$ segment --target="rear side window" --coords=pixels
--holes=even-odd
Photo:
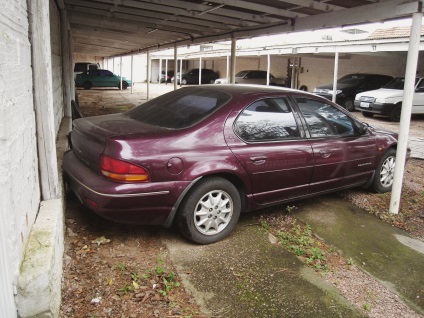
[[[237,135],[244,140],[249,142],[270,141],[275,141],[288,139],[299,138],[300,136],[299,130],[292,112],[285,98],[268,98],[254,102],[249,106],[240,114],[235,123],[235,131]]]
[[[232,98],[229,94],[217,91],[198,88],[194,87],[190,87],[177,90],[160,96],[137,107],[125,113],[127,117],[155,126],[173,129],[180,129],[188,127],[199,122],[218,109]]]

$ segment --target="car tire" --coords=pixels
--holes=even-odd
[[[129,85],[128,84],[127,82],[123,81],[122,84],[122,89],[125,90],[127,89]]]
[[[400,121],[401,113],[401,105],[396,105],[395,107],[390,114],[390,120],[393,122],[398,122]]]
[[[352,98],[348,98],[346,99],[345,99],[342,106],[347,110],[350,112],[353,112],[355,110],[354,101]]]
[[[299,90],[304,91],[308,91],[308,89],[306,85],[301,85],[299,89]]]
[[[392,187],[395,167],[396,159],[396,149],[389,149],[383,156],[380,161],[376,169],[373,181],[371,185],[371,189],[379,193],[383,193],[391,191]]]
[[[89,81],[85,81],[83,84],[83,88],[86,90],[88,90],[92,88],[92,83]]]
[[[182,81],[182,85],[186,85],[187,83],[187,79],[183,78]]]
[[[240,215],[241,205],[241,201],[239,192],[233,184],[227,180],[219,177],[207,177],[196,184],[187,194],[180,207],[177,217],[177,223],[180,233],[188,239],[198,244],[208,244],[216,242],[227,236],[234,228]]]
[[[374,116],[374,113],[363,111],[361,112],[364,117],[371,118]]]

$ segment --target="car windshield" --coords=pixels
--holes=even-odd
[[[367,75],[359,74],[351,74],[344,76],[337,80],[339,81],[336,82],[343,84],[354,84],[361,80],[363,80],[366,76]]]
[[[188,127],[199,122],[226,103],[231,97],[229,94],[213,90],[207,90],[194,87],[190,87],[177,90],[160,96],[137,107],[125,113],[126,116],[135,120],[155,126],[172,129],[180,129]]]
[[[384,84],[383,88],[390,89],[402,90],[404,89],[405,79],[403,78],[396,78],[394,79],[385,85]],[[417,77],[415,80],[415,85],[416,85],[419,79]]]

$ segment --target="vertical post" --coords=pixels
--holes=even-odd
[[[146,90],[147,100],[150,100],[150,67],[151,69],[150,53],[148,49],[146,54],[147,58],[147,68],[146,72],[147,82],[147,88]]]
[[[265,84],[269,86],[270,82],[269,84],[270,80],[270,54],[267,54],[267,81],[266,83],[268,84]]]
[[[230,83],[229,76],[229,60],[230,56],[228,54],[226,57],[226,83]]]
[[[120,58],[120,68],[119,66],[120,72],[120,90],[122,90],[122,55]]]
[[[235,79],[236,59],[236,39],[233,37],[232,36],[231,43],[231,60],[230,79],[230,83],[233,84],[235,83]]]
[[[182,74],[182,69],[183,59],[180,59],[180,77]],[[182,87],[182,83],[180,80],[180,87]]]
[[[337,85],[338,71],[339,53],[337,50],[337,46],[335,49],[335,57],[334,66],[333,83],[333,89],[332,100],[335,104],[336,101],[337,91]]]
[[[72,67],[70,55],[71,55],[71,50],[69,45],[70,33],[70,27],[68,19],[66,10],[60,10],[61,18],[61,26],[62,48],[62,77],[64,89],[64,104],[65,106],[64,115],[68,117],[72,117],[71,103],[72,97],[71,85],[71,81],[73,77]],[[70,122],[69,130],[73,129]]]
[[[158,80],[159,84],[161,83],[162,71],[162,58],[160,58],[159,61],[158,76]],[[165,70],[165,84],[167,81],[167,70]]]
[[[290,87],[293,89],[297,88],[295,87],[295,83],[296,69],[296,57],[293,57],[292,62],[291,78],[291,82]]]
[[[199,85],[203,84],[202,83],[202,58],[200,55],[199,60]]]
[[[407,146],[413,99],[415,88],[415,81],[420,41],[420,37],[423,13],[421,12],[412,14],[412,23],[411,27],[405,77],[405,81],[400,122],[400,129],[398,137],[398,143],[396,157],[396,163],[394,171],[394,179],[391,196],[389,212],[397,215],[399,211],[402,183],[407,151]]]
[[[165,59],[165,74],[168,74],[168,59]],[[174,71],[174,80],[176,80],[176,78],[177,74],[175,70]],[[167,86],[167,81],[166,84]]]
[[[179,79],[181,84],[181,78],[182,74],[181,71],[178,79],[177,74],[178,65],[177,56],[177,45],[175,42],[174,47],[174,90],[178,89],[177,88],[177,83]]]
[[[112,72],[115,73],[115,60],[116,59],[112,58]]]
[[[133,54],[131,54],[131,94],[133,94],[133,88],[134,84],[133,75]]]

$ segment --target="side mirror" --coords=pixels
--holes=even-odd
[[[369,125],[365,123],[357,122],[356,123],[356,127],[359,134],[362,135],[366,134],[368,130],[368,127]]]

